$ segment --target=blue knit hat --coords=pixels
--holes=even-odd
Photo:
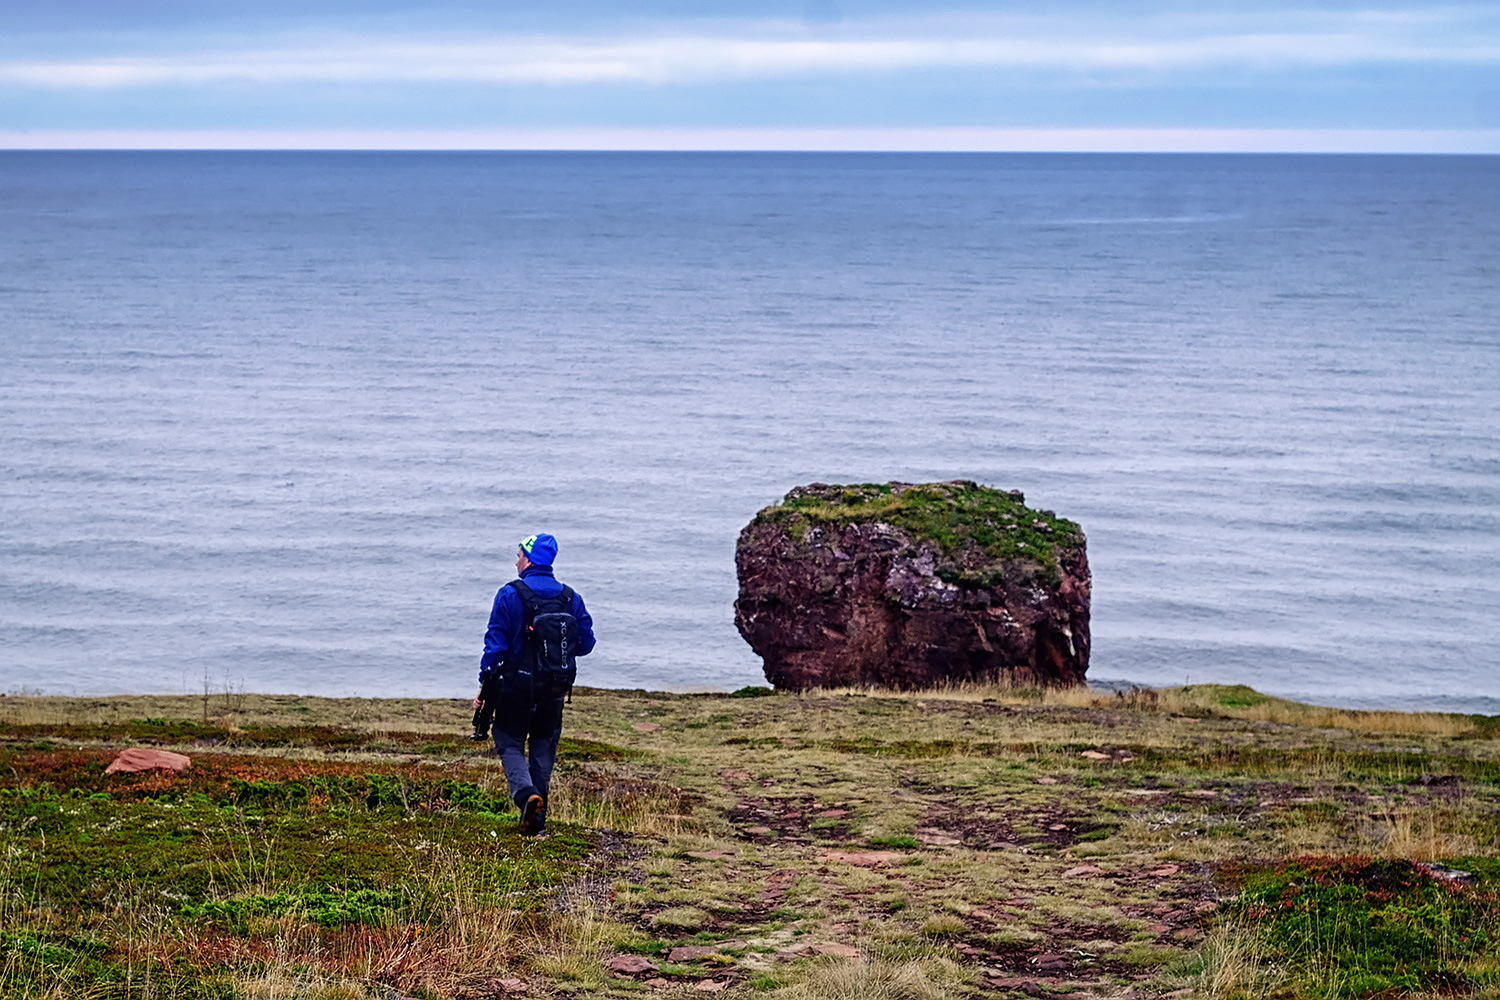
[[[520,549],[532,564],[550,567],[554,562],[558,548],[556,539],[552,535],[545,533],[540,533],[529,536],[520,542]]]

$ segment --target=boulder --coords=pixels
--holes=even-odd
[[[156,749],[131,747],[121,750],[105,770],[105,774],[134,773],[158,769],[173,771],[182,771],[191,766],[191,758],[186,755]]]
[[[1025,685],[1083,684],[1090,650],[1089,613],[1091,584],[1084,535],[1077,523],[1025,506],[1023,494],[956,481],[928,484],[809,485],[792,489],[781,502],[759,512],[740,534],[736,554],[739,588],[735,619],[741,635],[763,659],[766,678],[778,688],[794,690],[839,686],[928,687],[948,682],[999,681]]]

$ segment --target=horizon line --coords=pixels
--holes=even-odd
[[[1500,155],[1500,129],[1151,128],[1095,127],[959,127],[598,127],[427,129],[82,129],[0,130],[0,151],[280,151],[499,152],[1009,152],[1417,154]]]

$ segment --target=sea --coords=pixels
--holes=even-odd
[[[733,626],[735,538],[756,512],[798,484],[969,479],[1011,490],[1084,526],[1094,579],[1092,679],[1101,686],[1227,683],[1329,705],[1500,713],[1500,158],[1449,156],[638,153],[0,152],[0,691],[16,694],[267,692],[325,695],[470,697],[494,592],[513,576],[517,540],[540,530],[559,538],[558,575],[586,597],[599,638],[580,675],[591,686],[690,691],[764,684],[761,665]]]

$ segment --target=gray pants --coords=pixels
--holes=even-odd
[[[547,798],[561,733],[563,698],[541,700],[533,709],[523,705],[502,703],[497,709],[493,731],[496,749],[504,768],[513,802],[522,793],[534,790]]]

